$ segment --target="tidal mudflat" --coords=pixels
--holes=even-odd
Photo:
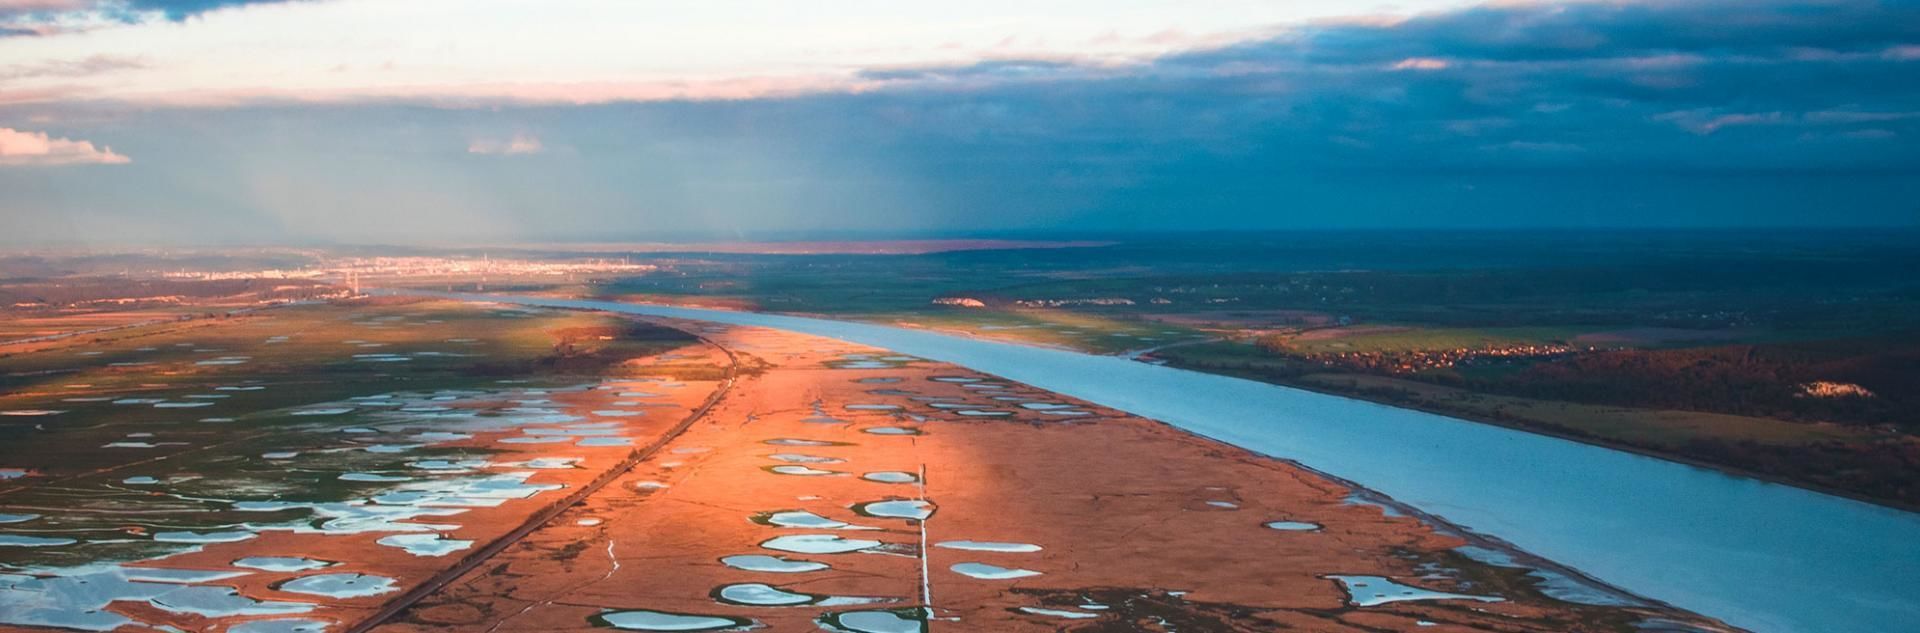
[[[489,561],[379,626],[380,631],[756,630],[849,632],[1127,630],[1236,631],[1619,631],[1643,625],[1678,631],[1724,631],[1711,620],[1645,602],[1590,604],[1551,598],[1527,569],[1487,564],[1458,552],[1468,541],[1415,517],[1352,501],[1357,491],[1305,470],[1134,416],[958,368],[821,338],[766,329],[672,322],[696,330],[756,369],[741,376],[712,410],[661,451]],[[1016,399],[1068,406],[1082,416],[1047,415],[1054,407],[995,406]],[[936,403],[960,403],[1008,416],[968,416]]]
[[[122,341],[88,342],[0,359],[6,387],[0,409],[30,410],[61,401],[60,415],[10,417],[0,427],[0,464],[21,474],[0,482],[0,629],[314,631],[343,629],[617,466],[682,421],[715,390],[728,362],[723,353],[684,334],[603,317],[411,301],[285,308],[187,332]],[[658,387],[643,416],[605,416],[624,391]],[[368,344],[408,362],[362,364]],[[533,444],[509,442],[522,437],[558,437],[561,442]],[[629,439],[618,446],[592,440]]]

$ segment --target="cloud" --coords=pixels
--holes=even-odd
[[[136,24],[149,21],[181,22],[189,18],[224,8],[260,4],[277,4],[301,0],[0,0],[0,38],[24,36],[41,36],[87,31],[110,25]]]
[[[88,141],[51,137],[46,133],[16,130],[11,128],[0,128],[0,166],[35,166],[97,164],[124,164],[132,162],[128,157],[115,153],[108,147],[96,147]]]
[[[0,80],[14,80],[28,78],[51,77],[82,77],[118,71],[144,68],[148,65],[138,57],[107,55],[94,55],[82,59],[72,60],[52,60],[30,63],[0,65]]]
[[[543,153],[544,149],[542,142],[538,137],[527,134],[517,134],[508,140],[484,139],[478,139],[471,141],[467,149],[468,153],[486,155],[527,155]]]

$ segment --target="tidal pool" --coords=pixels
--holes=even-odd
[[[357,598],[384,594],[399,590],[395,581],[388,577],[355,573],[336,573],[301,577],[280,583],[275,588],[281,591],[323,596],[333,598]]]
[[[625,610],[604,612],[590,617],[590,621],[596,625],[626,630],[657,631],[706,631],[741,628],[751,626],[752,620],[722,616],[696,615],[647,610]]]
[[[830,476],[845,475],[846,473],[838,471],[819,469],[798,465],[778,465],[764,467],[764,470],[777,474],[799,476]]]
[[[719,559],[726,566],[747,571],[774,573],[802,573],[830,569],[829,564],[812,561],[799,560],[763,555],[735,555]]]
[[[830,457],[809,455],[794,453],[778,453],[768,455],[769,458],[784,462],[805,464],[810,463],[824,464],[841,463],[845,461],[844,459]]]
[[[1329,575],[1325,577],[1340,582],[1350,597],[1349,602],[1356,606],[1365,607],[1401,601],[1434,600],[1468,600],[1484,602],[1501,602],[1503,598],[1440,592],[1402,584],[1380,576]]]
[[[971,578],[995,580],[1005,580],[1022,578],[1041,575],[1041,572],[1023,569],[1001,567],[984,563],[970,562],[956,563],[950,567],[951,571]]]
[[[1019,607],[1019,611],[1030,614],[1051,617],[1069,619],[1085,619],[1098,618],[1102,614],[1079,611],[1073,611],[1035,607]]]
[[[153,535],[153,540],[157,542],[172,543],[207,544],[218,543],[229,543],[249,540],[259,536],[255,532],[243,530],[201,532],[189,531],[174,531],[158,532]]]
[[[873,610],[830,613],[821,617],[820,623],[830,630],[852,633],[920,633],[927,630],[926,613],[920,609],[892,609],[890,610]]]
[[[376,542],[380,545],[399,548],[414,556],[429,557],[437,557],[468,549],[473,545],[475,541],[451,539],[437,534],[399,534],[380,538]]]
[[[383,483],[413,481],[412,477],[393,475],[385,475],[374,473],[359,473],[345,473],[338,476],[338,480],[354,482],[366,482]]]
[[[853,511],[864,516],[883,518],[896,518],[914,520],[925,520],[933,514],[935,509],[931,503],[921,500],[897,499],[858,503],[851,507]]]
[[[1283,531],[1317,531],[1322,527],[1316,523],[1283,520],[1265,523],[1264,526],[1271,529]]]
[[[866,473],[860,477],[865,480],[882,483],[903,484],[916,483],[920,480],[917,475],[913,473],[900,471],[882,471]]]
[[[231,564],[237,567],[276,572],[290,572],[305,571],[333,566],[333,562],[301,557],[248,557],[235,560]]]
[[[330,621],[311,619],[269,619],[267,620],[256,620],[240,623],[226,629],[226,633],[323,633],[331,625]]]
[[[1038,545],[1022,543],[1002,542],[989,542],[960,540],[958,541],[944,541],[936,543],[935,546],[940,548],[970,551],[996,552],[1007,553],[1028,553],[1041,551],[1042,547]]]
[[[0,534],[0,547],[54,547],[72,545],[79,542],[75,539],[62,537],[44,537],[16,534]]]
[[[852,444],[840,442],[817,440],[786,438],[767,439],[763,443],[780,446],[797,446],[814,447],[837,446],[847,446]]]
[[[712,591],[712,598],[723,603],[747,606],[788,606],[813,603],[819,600],[817,596],[786,591],[763,583],[741,583],[722,586]]]
[[[782,510],[784,511],[763,512],[754,515],[751,520],[756,523],[778,527],[813,529],[833,529],[854,528],[858,527],[809,512],[798,510]]]
[[[803,534],[782,536],[762,542],[760,546],[767,549],[805,554],[837,554],[869,549],[881,546],[882,542],[874,540],[858,539],[848,539],[837,535],[827,534]]]

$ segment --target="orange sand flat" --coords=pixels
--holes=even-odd
[[[1307,470],[1128,415],[938,363],[891,361],[883,368],[833,368],[888,358],[888,352],[793,333],[681,323],[734,352],[745,372],[715,409],[636,469],[380,628],[381,632],[595,630],[589,618],[610,610],[637,609],[746,618],[770,631],[814,631],[825,614],[852,610],[932,606],[930,629],[957,631],[1616,631],[1651,616],[1710,631],[1723,625],[1663,607],[1586,607],[1543,597],[1519,571],[1475,564],[1448,551],[1465,543],[1415,519],[1348,502],[1354,490]],[[1505,598],[1500,602],[1437,600],[1354,607],[1333,574],[1384,576],[1425,589]],[[789,592],[887,601],[859,606],[742,606],[716,601],[717,588],[736,583],[765,583]],[[879,551],[826,554],[787,553],[761,547],[769,538],[818,533],[884,542]],[[802,573],[749,572],[721,564],[722,557],[754,554],[825,563],[832,569]],[[924,499],[936,509],[926,521],[859,515],[855,503]],[[755,514],[793,510],[872,529],[793,528],[756,523]],[[934,546],[958,540],[1038,544],[1037,553],[967,551]],[[950,569],[964,562],[1041,572],[1008,580],[973,578]],[[881,471],[924,473],[924,484],[870,482],[861,475]],[[917,398],[930,398],[1014,415],[972,418]],[[995,396],[1070,406],[1085,416],[1050,415]],[[1278,520],[1318,523],[1317,531],[1278,531],[1263,524]],[[777,474],[767,468],[785,465],[836,472],[817,475]],[[1005,388],[979,389],[933,377],[965,377]],[[1025,612],[1026,607],[1083,613],[1079,620]],[[782,438],[844,443],[830,446],[769,445]],[[839,460],[797,463],[775,460],[775,453]],[[876,428],[915,429],[919,435],[874,435]],[[894,405],[896,410],[849,409],[848,405]]]

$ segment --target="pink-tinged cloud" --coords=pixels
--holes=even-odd
[[[481,139],[472,141],[468,147],[468,152],[473,154],[494,155],[525,155],[542,153],[544,148],[539,138],[530,135],[519,134],[508,140]]]
[[[1406,58],[1390,66],[1394,70],[1421,70],[1425,71],[1446,69],[1451,65],[1447,60],[1434,58]]]
[[[125,164],[132,161],[127,157],[116,153],[108,147],[95,147],[92,142],[51,137],[47,133],[16,130],[11,128],[0,128],[0,166],[36,166],[98,164]]]

